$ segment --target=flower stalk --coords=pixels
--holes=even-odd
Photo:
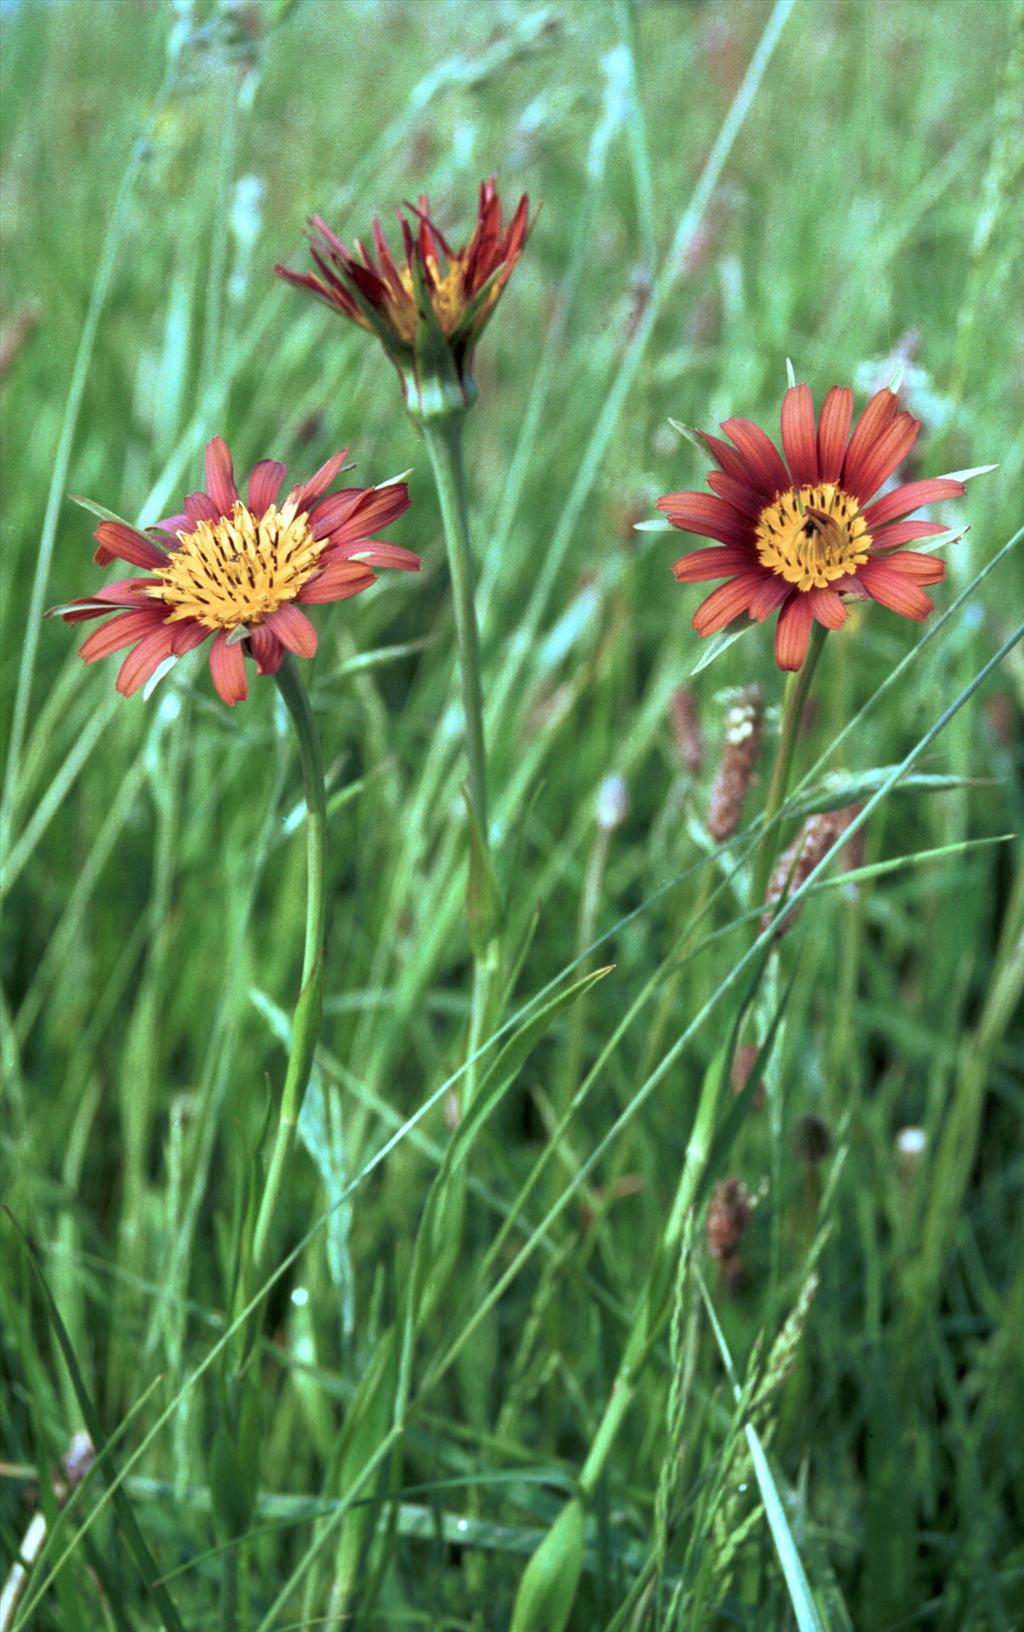
[[[782,728],[763,817],[763,830],[755,859],[750,900],[755,907],[764,902],[778,841],[776,820],[787,793],[800,724],[826,633],[825,627],[816,623],[812,631],[808,657],[800,669],[788,675],[784,698]]]
[[[309,699],[293,656],[287,653],[275,678],[294,727],[300,755],[307,812],[307,891],[305,937],[300,993],[293,1020],[291,1049],[282,1093],[274,1142],[257,1214],[252,1251],[252,1268],[255,1276],[264,1267],[270,1233],[294,1143],[299,1115],[312,1068],[322,1015],[323,951],[326,912],[325,869],[326,798],[321,747]]]
[[[463,448],[463,414],[453,413],[445,417],[417,418],[428,450],[443,521],[453,597],[463,705],[468,784],[470,804],[484,845],[488,846],[488,798],[479,637],[475,603],[475,568],[470,544]]]

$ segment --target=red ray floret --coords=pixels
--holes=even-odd
[[[260,674],[275,674],[286,651],[312,658],[317,648],[316,630],[301,606],[346,599],[371,586],[379,568],[420,569],[420,558],[411,551],[375,535],[403,515],[410,502],[405,482],[328,492],[343,467],[347,450],[341,450],[278,503],[287,470],[283,463],[265,458],[252,467],[241,500],[227,444],[218,436],[206,447],[206,489],[187,495],[180,512],[163,519],[152,532],[166,534],[166,545],[124,522],[104,519],[96,530],[96,563],[103,565],[120,558],[148,574],[118,581],[49,612],[72,624],[108,616],[109,620],[87,637],[80,654],[88,663],[130,647],[117,676],[117,690],[128,697],[147,683],[163,665],[209,640],[209,664],[214,687],[229,707],[247,697],[246,656],[252,657]]]
[[[923,620],[934,608],[922,585],[940,582],[946,570],[941,559],[901,549],[900,545],[944,531],[942,522],[904,519],[921,506],[964,494],[964,482],[947,476],[912,482],[876,496],[912,448],[922,427],[889,389],[875,393],[854,426],[852,391],[835,385],[827,392],[816,420],[810,387],[801,383],[785,392],[780,415],[782,454],[764,431],[748,419],[730,418],[721,427],[728,440],[697,432],[716,465],[707,478],[712,491],[665,494],[657,504],[675,527],[716,542],[682,557],[672,569],[681,583],[723,580],[698,608],[691,622],[700,635],[709,635],[745,615],[761,621],[777,610],[775,657],[782,670],[798,670],[806,657],[812,624],[838,630],[847,618],[844,596],[868,597],[906,617]]]

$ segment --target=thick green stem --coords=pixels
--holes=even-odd
[[[438,418],[418,420],[427,445],[442,514],[452,588],[463,704],[469,802],[486,861],[489,851],[487,776],[478,626],[475,603],[475,569],[470,542],[463,451],[463,414],[457,413]],[[478,1074],[473,1058],[484,1040],[494,972],[493,948],[475,956],[472,1006],[463,1094],[464,1105],[473,1102]]]
[[[280,1105],[278,1123],[254,1232],[252,1259],[254,1274],[263,1267],[269,1235],[293,1144],[304,1093],[308,1084],[320,1028],[322,988],[322,960],[325,925],[324,857],[325,853],[326,802],[321,748],[309,700],[294,658],[287,652],[276,679],[296,731],[301,759],[307,815],[307,900],[304,952],[300,993],[293,1020],[291,1050]]]
[[[463,420],[461,414],[440,419],[419,421],[429,453],[442,514],[453,596],[464,714],[469,796],[484,844],[488,846],[487,785],[478,627],[475,604],[475,569],[470,544],[463,453]]]
[[[776,818],[784,802],[788,788],[797,738],[804,709],[827,630],[815,622],[812,632],[810,649],[801,668],[788,676],[785,693],[781,734],[764,813],[764,828],[756,857],[750,901],[751,907],[763,904],[777,847]]]

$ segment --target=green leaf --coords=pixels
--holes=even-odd
[[[19,1238],[41,1291],[48,1321],[67,1368],[86,1428],[98,1453],[106,1450],[108,1442],[80,1369],[71,1342],[41,1266],[27,1237],[5,1206],[4,1210]],[[160,1572],[151,1554],[135,1517],[133,1509],[122,1484],[116,1483],[111,1486],[111,1497],[118,1521],[147,1591],[151,1594],[166,1632],[184,1632],[184,1628],[160,1578]]]
[[[690,671],[691,678],[704,670],[728,649],[732,644],[758,626],[752,622],[747,622],[736,629],[722,631],[712,637],[705,644],[702,655]]]

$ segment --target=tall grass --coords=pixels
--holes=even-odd
[[[0,1510],[6,1572],[41,1514],[46,1534],[5,1626],[506,1629],[531,1556],[583,1541],[571,1632],[714,1627],[1012,1629],[1023,1621],[1022,980],[1021,354],[1016,340],[1022,8],[990,0],[678,3],[300,0],[294,7],[23,0],[4,15],[3,707],[6,742],[3,969],[5,1374]],[[281,456],[301,475],[346,441],[368,484],[411,466],[412,509],[394,532],[426,565],[322,616],[311,691],[329,778],[324,1030],[269,1248],[268,1299],[232,1304],[240,1247],[284,1065],[303,949],[305,807],[285,710],[269,682],[229,713],[193,657],[144,702],[116,698],[109,664],[83,668],[67,629],[37,622],[40,608],[93,587],[88,521],[68,491],[151,523],[198,483],[203,442],[223,432],[242,463]],[[672,583],[673,537],[634,528],[664,491],[701,485],[705,467],[667,420],[710,427],[735,412],[772,427],[789,357],[817,391],[853,381],[861,397],[896,372],[923,423],[921,474],[999,461],[949,519],[970,524],[923,628],[872,607],[825,643],[776,837],[785,844],[807,810],[859,802],[859,855],[842,840],[802,885],[802,913],[781,941],[762,928],[747,895],[783,698],[767,629],[744,634],[711,662],[688,623],[697,595]],[[373,341],[271,278],[274,260],[300,264],[303,218],[316,209],[351,238],[421,189],[458,238],[484,174],[544,206],[477,360],[482,400],[466,421],[495,861],[504,905],[503,984],[461,1121],[473,972],[465,922],[466,807],[452,607],[429,462]],[[755,680],[767,692],[766,754],[738,833],[717,844],[706,822],[734,689]],[[225,1449],[224,1364],[257,1313],[259,1408],[251,1489]],[[721,1178],[741,1177],[755,1205],[741,1243],[721,1260],[704,1243],[705,1205]],[[592,1450],[639,1316],[658,1307],[608,1456]],[[746,998],[762,1058],[739,1098],[722,1070]],[[703,764],[680,759],[669,705],[685,686],[701,725]],[[101,1456],[73,1491],[59,1465],[83,1425]],[[671,1256],[657,1255],[681,1192]]]

